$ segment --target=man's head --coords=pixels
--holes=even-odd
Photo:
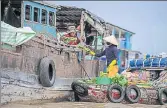
[[[69,36],[75,37],[77,35],[75,34],[77,33],[73,32],[68,33],[71,35]]]
[[[67,34],[68,32],[70,36],[75,37],[76,35],[76,31],[75,26],[69,26],[68,29]]]

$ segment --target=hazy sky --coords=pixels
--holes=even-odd
[[[156,54],[162,52],[167,52],[167,1],[117,1],[51,1],[58,5],[76,6],[79,7],[84,8],[90,11],[103,18],[104,20],[121,27],[136,33],[133,37],[132,40],[132,49],[134,50],[138,50],[144,53]]]

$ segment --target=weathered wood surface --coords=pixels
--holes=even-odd
[[[8,70],[4,69],[6,70],[2,70],[2,76],[1,78],[2,84],[1,88],[2,92],[2,99],[1,97],[2,103],[4,103],[18,101],[33,100],[42,99],[46,100],[47,99],[65,99],[70,98],[72,94],[71,88],[71,84],[74,80],[78,80],[77,79],[71,78],[56,78],[54,86],[49,88],[42,87],[39,82],[38,77],[37,75],[33,74],[29,74],[22,72],[12,72],[12,70]]]
[[[38,67],[40,59],[46,56],[51,56],[56,65],[56,76],[63,77],[68,77],[74,78],[83,77],[81,71],[81,67],[79,63],[78,64],[77,51],[79,51],[79,50],[73,47],[74,48],[65,48],[52,43],[50,42],[52,41],[45,41],[47,42],[42,41],[43,40],[38,37],[36,37],[22,45],[17,47],[16,50],[17,51],[12,51],[4,49],[2,51],[2,68],[9,69],[13,69],[13,71],[20,71],[31,74],[38,74]],[[86,61],[86,71],[88,71],[90,76],[90,77],[94,77],[97,72],[97,70],[95,69],[92,70],[92,65],[93,67],[93,68],[96,67],[97,63],[97,61],[94,62]],[[63,50],[61,51],[60,49],[62,48]],[[38,40],[39,40],[41,41],[37,41]],[[45,46],[44,44],[45,42]]]
[[[78,78],[76,77],[81,77],[81,71],[80,73],[81,68],[78,63],[77,57],[76,54],[79,50],[74,47],[70,48],[65,47],[56,45],[55,41],[52,41],[48,39],[47,37],[45,41],[43,41],[43,37],[39,38],[38,36],[36,37],[22,45],[17,47],[16,50],[17,51],[12,51],[4,49],[2,51],[2,68],[7,69],[13,69],[13,71],[20,71],[31,74],[38,74],[38,67],[40,59],[41,59],[46,56],[51,56],[56,65],[56,76],[64,77],[68,76],[69,77],[73,77]],[[63,50],[60,52],[61,47]]]
[[[54,42],[56,41],[49,40],[49,38],[45,38],[45,42],[43,38],[38,36],[19,46],[16,47],[16,51],[6,50],[8,49],[3,49],[1,54],[2,58],[2,75],[1,79],[2,83],[1,90],[2,88],[2,103],[17,101],[24,100],[45,99],[49,99],[63,97],[67,97],[71,94],[70,89],[71,91],[71,86],[70,86],[73,81],[82,77],[84,77],[81,71],[81,67],[78,61],[76,53],[81,50],[76,49],[74,45],[72,48],[68,48],[62,45],[58,45]],[[38,67],[40,60],[41,59],[46,56],[50,56],[55,63],[56,71],[56,79],[55,83],[53,87],[47,88],[42,87],[39,83],[38,72]],[[94,65],[90,65],[89,61],[87,62],[86,63],[86,70],[89,74],[90,77],[94,77],[96,74],[97,70],[91,70],[92,66],[95,67],[96,63],[94,61]]]

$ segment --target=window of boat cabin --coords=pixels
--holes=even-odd
[[[47,11],[43,9],[42,10],[42,16],[41,23],[43,24],[47,24]]]
[[[50,10],[49,15],[49,24],[50,26],[54,26],[55,24],[55,17],[54,12],[51,12]]]
[[[34,22],[39,22],[39,11],[40,13],[39,8],[34,7]]]
[[[26,5],[25,9],[26,7],[25,12],[26,10],[25,15],[25,19],[27,20],[31,20],[32,10],[31,12],[32,8],[30,5]]]

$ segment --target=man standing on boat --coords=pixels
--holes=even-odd
[[[66,34],[60,38],[60,41],[62,41],[66,44],[71,45],[78,45],[81,41],[79,37],[77,36],[77,32],[81,31],[80,30],[80,26],[78,26],[76,30],[75,26],[69,26],[68,29],[67,34]],[[84,41],[85,41],[85,39],[81,39]]]
[[[111,35],[113,36],[110,36],[103,38],[106,42],[108,46],[104,51],[98,54],[93,53],[95,52],[90,51],[90,54],[96,56],[96,57],[100,57],[105,55],[107,60],[107,65],[108,69],[107,67],[108,76],[111,77],[115,76],[118,72],[117,59],[118,61],[118,48],[117,50],[118,43],[115,37],[116,36]]]

